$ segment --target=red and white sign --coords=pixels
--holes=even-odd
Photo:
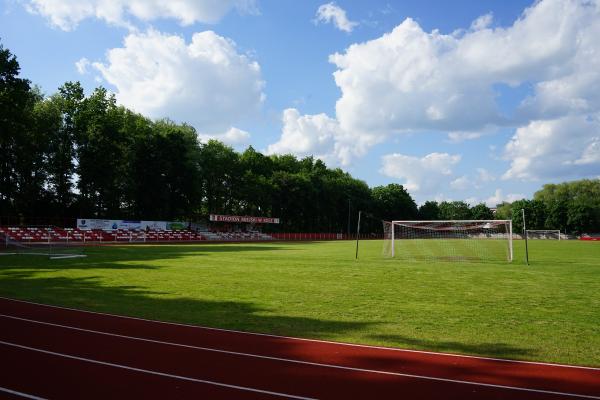
[[[265,223],[274,224],[279,224],[279,218],[264,217],[242,216],[222,215],[210,214],[209,219],[214,222],[244,223],[257,223],[261,224]]]

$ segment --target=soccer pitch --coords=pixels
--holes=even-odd
[[[107,246],[86,249],[87,258],[56,260],[35,256],[0,256],[0,296],[83,309],[232,329],[367,344],[507,358],[600,366],[600,243],[538,240],[529,242],[531,266],[524,265],[523,241],[515,241],[515,262],[421,262],[382,258],[382,241],[361,241],[359,260],[354,260],[354,242],[293,242],[232,244]]]

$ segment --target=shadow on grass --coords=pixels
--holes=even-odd
[[[152,291],[136,286],[102,286],[98,277],[75,278],[53,277],[35,277],[33,273],[8,271],[0,276],[0,296],[9,297],[88,310],[160,320],[237,330],[326,339],[364,330],[376,324],[368,321],[340,321],[281,315],[268,315],[269,311],[249,302],[237,301],[214,301],[186,298],[170,298],[168,293]],[[465,380],[496,379],[511,379],[511,385],[551,385],[556,377],[517,375],[507,370],[504,361],[480,360],[474,363],[433,360],[427,357],[401,356],[399,352],[368,351],[345,346],[329,357],[341,359],[345,365],[368,369],[394,371],[401,373],[426,374],[433,369],[442,370],[454,379]],[[410,337],[390,335],[371,335],[372,340],[384,340],[399,347],[416,347],[436,351],[446,351],[506,357],[531,358],[534,354],[528,350],[500,343],[476,345],[455,342],[431,341]],[[345,398],[372,398],[374,388],[380,394],[388,394],[390,398],[406,390],[406,377],[390,375],[377,376],[375,387],[372,374],[353,374],[344,378]],[[318,352],[307,353],[306,342],[289,340],[285,338],[266,336],[260,339],[263,347],[279,357],[294,359],[312,354],[318,362],[323,362]],[[439,398],[440,393],[449,388],[443,383],[429,381],[419,388],[419,398]],[[296,366],[296,374],[301,374],[309,382],[328,384],[321,368],[307,369]],[[472,387],[466,386],[448,398],[472,398]],[[477,390],[477,398],[490,397],[493,393],[482,387]],[[198,355],[188,352],[180,355],[198,361]],[[303,394],[309,396],[314,388],[302,387]],[[281,377],[292,380],[297,375]],[[248,352],[259,352],[254,346]]]
[[[371,338],[380,341],[382,340],[394,347],[419,349],[431,351],[461,354],[471,354],[482,355],[490,357],[508,358],[529,359],[534,358],[537,352],[534,350],[499,342],[495,343],[465,343],[454,341],[430,340],[399,335],[372,335]]]
[[[0,257],[0,272],[5,268],[21,268],[41,270],[80,269],[94,269],[98,268],[111,269],[155,269],[158,268],[147,264],[125,264],[131,262],[176,259],[190,256],[197,257],[205,256],[215,253],[235,253],[242,257],[245,252],[285,251],[289,247],[268,245],[238,245],[234,244],[218,245],[193,244],[175,245],[107,245],[91,247],[82,247],[83,254],[88,256],[84,258],[60,259],[52,260],[42,255],[4,255]]]
[[[102,284],[99,277],[92,276],[83,278],[41,277],[30,271],[6,271],[0,275],[0,296],[94,311],[219,328],[310,338],[331,339],[371,329],[378,323],[366,321],[339,321],[307,317],[269,314],[270,310],[262,308],[250,302],[238,301],[215,301],[180,297],[174,299],[172,293],[155,291],[132,285],[109,286]],[[434,341],[397,335],[374,335],[368,337],[373,341],[385,341],[388,346],[480,355],[504,358],[535,358],[536,352],[527,349],[500,343],[472,344],[449,341]],[[413,373],[420,371],[430,371],[436,361],[415,357],[400,360],[395,353],[385,352],[366,353],[349,347],[350,352],[342,356],[346,364],[363,368]],[[439,367],[451,372],[454,379],[470,380],[484,378],[495,379],[506,375],[505,362],[488,360],[473,364],[465,363],[442,363]],[[286,358],[295,358],[306,354],[305,342],[292,341],[277,337],[264,337],[264,345]],[[356,374],[348,382],[352,385],[356,384],[357,391],[347,398],[371,398],[373,387],[373,378],[367,374]],[[382,393],[397,394],[406,382],[404,377],[382,375],[377,378],[377,390]],[[513,377],[514,384],[538,384],[542,386],[552,382],[555,377]],[[321,382],[322,370],[314,369],[303,373],[314,381]],[[441,388],[430,383],[421,390],[432,390],[431,398],[436,398]],[[253,348],[248,351],[257,351]]]
[[[146,318],[150,319],[246,331],[309,337],[325,337],[362,330],[374,323],[361,321],[351,322],[320,319],[305,317],[268,314],[270,310],[259,307],[251,302],[237,301],[218,301],[187,298],[174,298],[172,293],[152,291],[134,285],[108,286],[101,284],[99,277],[70,278],[60,277],[40,277],[26,271],[6,271],[0,275],[0,296],[80,309]]]

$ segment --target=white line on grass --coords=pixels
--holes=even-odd
[[[529,388],[485,383],[419,375],[387,371],[352,367],[291,359],[248,353],[238,352],[212,348],[163,341],[145,338],[123,335],[107,332],[93,330],[29,319],[2,314],[0,314],[0,317],[44,325],[109,336],[158,344],[211,352],[246,357],[270,360],[342,370],[404,377],[427,380],[471,385],[520,391],[539,393],[562,396],[569,396],[578,398],[595,399],[600,400],[600,397],[571,393]]]
[[[0,392],[3,392],[11,394],[17,396],[29,399],[36,400],[47,400],[44,398],[40,397],[21,392],[2,387],[0,387]]]
[[[107,366],[133,371],[182,380],[198,383],[201,383],[233,389],[258,393],[287,398],[303,400],[317,400],[312,398],[292,395],[270,391],[246,387],[212,381],[176,375],[150,370],[138,368],[107,362],[50,351],[36,348],[3,341],[0,341],[0,344],[18,348],[66,358],[81,361]]]
[[[478,356],[449,353],[387,347],[330,341],[317,339],[301,338],[271,334],[251,332],[244,331],[202,326],[180,323],[146,319],[147,318],[134,317],[79,309],[61,306],[45,304],[22,300],[8,298],[0,296],[0,300],[4,300],[17,302],[52,308],[105,316],[119,318],[135,320],[160,324],[178,326],[197,329],[233,333],[245,335],[269,337],[275,338],[337,345],[350,347],[367,348],[398,352],[402,352],[454,357],[504,362],[509,363],[541,365],[555,367],[581,369],[600,371],[600,368],[592,367],[552,363],[497,358]]]

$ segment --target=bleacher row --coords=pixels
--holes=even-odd
[[[231,232],[209,231],[207,230],[199,232],[208,240],[223,241],[256,241],[273,240],[273,237],[270,235],[256,231],[244,232]]]
[[[274,238],[269,235],[258,232],[222,232],[183,230],[134,230],[121,229],[109,230],[83,230],[76,228],[38,227],[0,227],[0,234],[8,239],[26,243],[59,242],[67,243],[72,242],[172,242],[201,241],[205,240],[216,241],[252,241],[271,240]]]

